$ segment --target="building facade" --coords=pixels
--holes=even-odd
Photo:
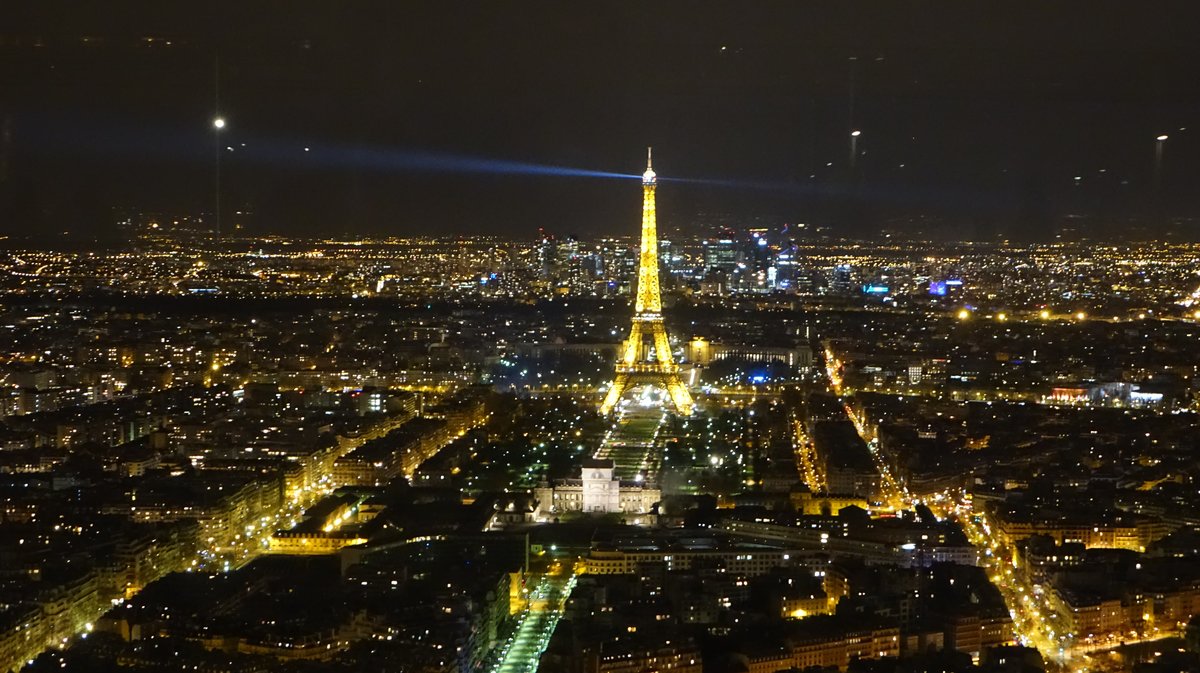
[[[569,512],[581,512],[591,514],[618,514],[650,516],[654,507],[661,499],[661,490],[645,484],[620,481],[613,473],[616,466],[612,460],[584,460],[580,478],[564,480],[553,485],[546,484],[534,489],[541,518],[548,518]]]

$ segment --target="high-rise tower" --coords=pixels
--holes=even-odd
[[[690,416],[693,405],[692,397],[680,377],[678,365],[674,361],[663,319],[659,272],[655,195],[656,175],[652,168],[651,156],[649,148],[647,168],[643,176],[643,209],[636,304],[630,336],[624,343],[614,379],[600,408],[601,413],[610,413],[626,390],[639,385],[650,384],[666,390],[677,413]]]

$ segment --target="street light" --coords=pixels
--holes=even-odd
[[[861,135],[861,130],[855,129],[850,132],[850,154],[849,161],[852,174],[856,166],[857,150],[857,145],[858,139]]]
[[[217,116],[213,119],[212,124],[214,131],[214,168],[215,196],[214,200],[215,212],[215,232],[218,239],[221,233],[221,173],[220,169],[221,159],[221,143],[219,135],[226,125],[226,120],[221,116]]]
[[[1170,137],[1166,134],[1161,134],[1156,137],[1154,166],[1153,171],[1154,206],[1156,210],[1161,210],[1162,194],[1163,159],[1165,141]]]

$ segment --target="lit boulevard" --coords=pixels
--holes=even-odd
[[[947,505],[972,542],[981,550],[981,561],[993,583],[1002,593],[1013,617],[1015,630],[1021,642],[1037,647],[1048,660],[1067,670],[1087,670],[1086,658],[1078,657],[1069,615],[1058,602],[1052,591],[1032,582],[1018,563],[1015,551],[1011,546],[1003,544],[993,532],[983,516],[973,513],[968,503],[946,500]]]
[[[797,460],[797,465],[802,479],[812,493],[823,493],[827,491],[826,478],[817,459],[815,448],[811,440],[806,433],[802,422],[792,414],[790,421],[792,428],[792,441]]]
[[[533,589],[526,598],[527,606],[517,618],[517,626],[498,651],[496,662],[489,673],[535,673],[538,668],[540,656],[546,648],[577,581],[578,568],[571,568],[559,561],[554,561],[550,570],[543,575],[536,575],[537,579]]]
[[[1014,550],[1009,545],[1002,546],[991,533],[983,517],[972,513],[970,503],[957,498],[950,500],[940,494],[929,500],[916,497],[892,475],[888,466],[879,454],[878,439],[859,413],[847,401],[845,411],[871,452],[881,476],[886,510],[914,509],[918,504],[927,504],[940,517],[953,516],[980,552],[980,562],[987,571],[992,582],[1001,592],[1013,618],[1014,630],[1019,641],[1037,647],[1048,661],[1068,670],[1087,670],[1072,658],[1074,641],[1070,630],[1070,621],[1055,608],[1053,594],[1028,580],[1017,564]],[[837,371],[840,365],[831,351],[826,351],[826,371],[831,389],[837,394],[842,387]]]
[[[292,527],[304,511],[339,485],[334,483],[332,473],[319,474],[315,483],[294,490],[284,508],[262,516],[257,523],[236,534],[229,540],[207,539],[209,546],[200,550],[197,558],[190,562],[189,571],[228,571],[239,568],[268,551],[271,536],[275,531]],[[401,419],[384,420],[373,428],[356,437],[343,442],[339,447],[339,457],[372,440],[380,438],[403,423]]]

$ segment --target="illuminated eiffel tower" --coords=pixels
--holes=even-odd
[[[600,407],[601,413],[606,414],[612,411],[623,394],[634,386],[650,384],[666,390],[677,413],[684,416],[691,415],[693,404],[691,396],[680,375],[678,366],[674,361],[663,319],[659,272],[655,197],[656,175],[652,168],[649,148],[647,169],[643,175],[643,210],[636,305],[630,336],[623,344],[614,379]]]

